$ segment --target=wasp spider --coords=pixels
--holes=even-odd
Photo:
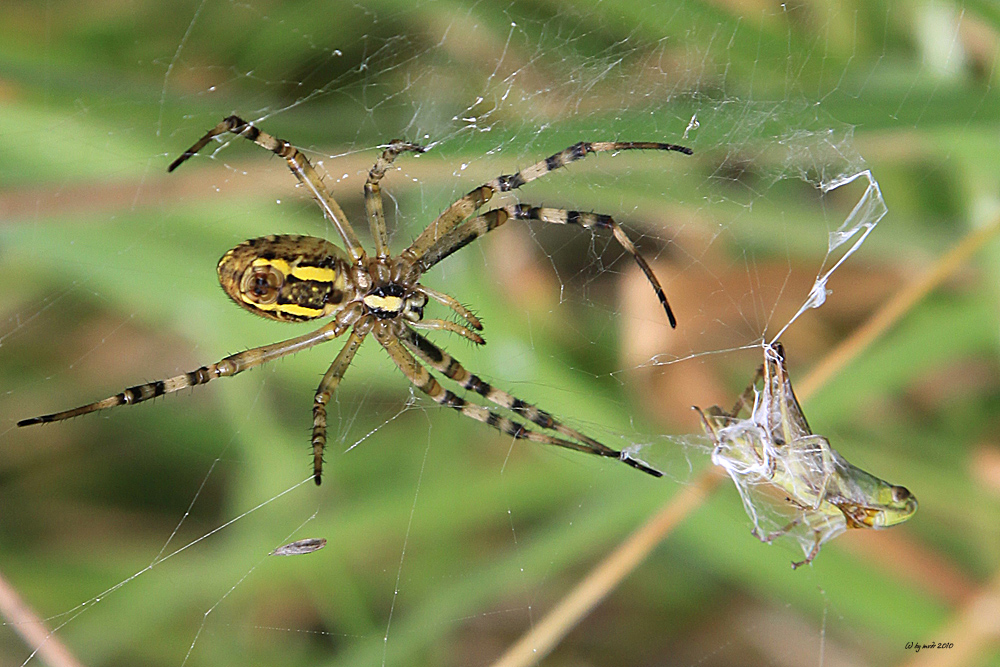
[[[222,287],[235,303],[255,314],[278,321],[297,322],[329,317],[333,320],[312,333],[231,355],[216,363],[167,379],[131,387],[116,395],[88,405],[19,422],[21,426],[57,421],[120,405],[130,405],[239,372],[348,334],[347,340],[322,379],[314,396],[312,440],[315,483],[320,484],[327,427],[326,406],[363,341],[371,333],[410,382],[435,401],[513,437],[614,458],[656,477],[662,473],[556,420],[551,414],[485,382],[419,332],[431,330],[449,331],[481,345],[481,321],[453,297],[420,284],[422,274],[457,250],[513,218],[608,229],[645,272],[674,327],[675,320],[659,282],[618,223],[606,215],[518,204],[501,206],[476,214],[498,192],[509,192],[591,153],[637,149],[665,150],[691,154],[691,149],[671,144],[647,142],[581,142],[512,175],[502,175],[473,190],[446,208],[400,255],[390,256],[379,183],[400,152],[423,152],[422,146],[397,140],[391,142],[369,172],[364,188],[365,207],[375,246],[375,256],[367,255],[343,212],[305,155],[287,142],[266,133],[236,116],[229,116],[168,166],[171,172],[216,137],[231,131],[284,158],[294,175],[314,197],[344,244],[345,250],[321,238],[292,235],[273,235],[247,240],[224,254],[217,267]],[[552,434],[531,430],[526,424],[456,395],[439,384],[427,367],[469,391]],[[432,299],[456,312],[465,325],[448,320],[424,318],[424,307]]]

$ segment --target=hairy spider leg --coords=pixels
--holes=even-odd
[[[450,391],[443,388],[424,366],[419,363],[406,349],[401,341],[405,339],[405,335],[400,335],[392,331],[388,326],[383,327],[375,326],[373,333],[393,361],[415,387],[427,395],[438,404],[453,408],[465,416],[486,424],[499,431],[516,439],[525,439],[538,443],[558,446],[578,451],[616,458],[631,466],[658,477],[657,472],[632,459],[623,456],[620,452],[607,448],[600,450],[594,449],[591,445],[567,440],[530,430],[527,426],[477,404],[469,402]]]
[[[467,322],[470,326],[478,331],[482,330],[483,326],[480,320],[466,307],[448,294],[429,288],[423,285],[418,285],[416,290],[446,306],[453,310]]]
[[[346,327],[336,322],[331,322],[316,331],[284,341],[259,347],[228,356],[218,362],[181,375],[132,387],[109,398],[73,409],[18,421],[18,427],[64,420],[88,413],[123,405],[131,405],[190,387],[203,384],[220,377],[228,377],[278,358],[304,350],[337,337],[346,331]]]
[[[319,384],[314,398],[313,413],[312,444],[314,460],[314,478],[316,485],[320,485],[323,461],[323,453],[326,445],[327,431],[326,407],[368,332],[367,325],[360,326],[370,316],[359,321],[351,332],[344,346],[330,366]]]
[[[385,258],[389,256],[389,249],[381,193],[380,182],[389,167],[400,153],[407,151],[421,153],[425,150],[423,146],[395,139],[388,146],[376,162],[370,171],[364,187],[364,198],[366,211],[372,235],[376,248],[376,257]]]
[[[442,239],[449,237],[453,230],[488,201],[498,192],[507,192],[518,188],[559,168],[581,159],[592,153],[625,150],[668,150],[690,155],[694,152],[689,148],[673,144],[654,142],[580,142],[512,175],[502,175],[473,190],[446,208],[401,255],[423,265],[422,259],[425,254],[437,248]],[[677,325],[664,294],[647,263],[621,228],[615,224],[614,234],[619,241],[633,256],[652,283],[673,327]],[[477,236],[464,242],[469,243]]]
[[[643,464],[559,422],[549,413],[532,404],[494,387],[463,367],[458,360],[415,331],[408,330],[399,337],[403,344],[424,363],[460,385],[465,389],[476,393],[493,403],[511,411],[542,428],[554,431],[564,436],[578,440],[588,446],[586,450],[601,456],[618,458],[629,465],[659,478],[662,473]]]
[[[245,138],[285,159],[290,170],[309,191],[318,203],[326,216],[338,231],[347,249],[355,263],[359,263],[366,258],[366,254],[344,212],[328,190],[306,156],[288,142],[277,138],[261,130],[237,116],[233,115],[226,118],[188,149],[168,167],[168,173],[172,171],[199,151],[215,137],[230,132]]]
[[[518,188],[559,168],[581,159],[592,153],[625,150],[663,150],[680,152],[689,155],[693,154],[692,149],[674,144],[652,142],[580,142],[530,166],[512,175],[502,175],[476,188],[449,206],[418,237],[405,252],[418,260],[443,237],[450,233],[452,229],[480,208],[497,192],[507,192]]]
[[[412,328],[431,330],[445,330],[459,335],[478,345],[486,344],[484,338],[477,333],[452,321],[439,319],[424,319],[417,322],[408,322]]]
[[[610,229],[618,242],[635,260],[652,286],[668,317],[671,327],[676,327],[676,320],[663,289],[651,268],[622,228],[611,216],[595,213],[518,204],[497,208],[470,219],[457,226],[422,258],[421,267],[425,271],[448,256],[511,219],[540,221],[553,224],[577,225],[586,229]]]

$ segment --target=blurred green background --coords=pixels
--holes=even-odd
[[[709,463],[690,405],[731,404],[760,362],[755,343],[779,330],[802,304],[827,257],[827,235],[845,221],[864,190],[856,183],[822,194],[841,177],[871,168],[890,211],[867,242],[832,278],[827,304],[802,316],[783,337],[798,378],[964,236],[1000,215],[998,55],[1000,11],[990,2],[507,2],[59,2],[13,2],[0,7],[0,489],[0,572],[85,665],[372,664],[488,665],[544,615],[587,571]],[[960,665],[999,664],[995,643],[971,640],[998,630],[969,612],[972,600],[993,599],[1000,547],[1000,443],[997,292],[1000,247],[994,241],[804,405],[810,424],[852,462],[914,492],[922,504],[914,520],[889,532],[848,534],[826,546],[812,567],[791,571],[796,545],[757,542],[732,484],[720,488],[554,650],[545,665],[894,665],[908,662],[907,642],[955,642]],[[381,146],[397,136],[429,145],[424,156],[402,156],[383,184],[394,249],[400,250],[447,204],[487,179],[525,166],[579,140],[634,139],[688,143],[697,153],[599,155],[524,188],[519,201],[605,212],[621,220],[653,263],[679,318],[672,332],[645,282],[608,235],[510,224],[437,266],[424,281],[470,305],[487,324],[483,349],[448,334],[433,338],[484,378],[542,406],[615,447],[641,446],[638,455],[668,471],[659,482],[608,460],[516,443],[417,395],[373,341],[365,343],[333,404],[323,487],[308,483],[311,393],[339,347],[335,342],[233,378],[149,403],[42,427],[17,429],[17,420],[82,404],[310,329],[261,321],[229,303],[214,278],[217,257],[244,239],[272,232],[335,236],[280,161],[242,140],[215,144],[168,177],[167,163],[233,111],[306,150],[366,241],[361,185]],[[8,623],[0,627],[0,664],[22,664],[33,652]],[[305,536],[329,539],[324,551],[294,558],[267,558],[270,549]]]

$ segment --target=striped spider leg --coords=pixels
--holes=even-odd
[[[262,131],[235,115],[231,115],[217,125],[169,165],[168,172],[172,172],[179,166],[197,153],[215,137],[231,132],[247,139],[285,159],[289,168],[304,187],[309,191],[340,235],[351,258],[356,262],[360,262],[366,258],[366,254],[342,209],[325,186],[307,157],[291,144]]]
[[[232,376],[249,369],[296,352],[304,350],[342,335],[343,329],[338,322],[334,321],[313,332],[278,343],[263,346],[228,356],[217,362],[177,376],[128,388],[113,396],[73,409],[18,421],[19,427],[65,420],[81,415],[122,405],[131,405],[206,383],[216,378]]]
[[[448,405],[477,420],[488,424],[517,439],[526,439],[544,444],[550,444],[618,459],[630,466],[657,477],[662,473],[619,451],[608,447],[588,436],[557,421],[551,414],[513,395],[492,386],[467,370],[454,358],[417,332],[405,326],[387,336],[376,331],[375,335],[410,381],[440,404]],[[573,438],[576,442],[528,430],[525,426],[476,404],[469,402],[442,388],[416,360],[413,356],[467,390],[483,396],[487,400],[516,414],[542,428],[554,431],[565,438]],[[398,346],[399,341],[412,355]]]
[[[182,375],[133,387],[109,398],[74,409],[20,421],[19,426],[58,421],[121,405],[130,405],[225,377],[348,334],[346,341],[324,375],[314,395],[312,439],[314,480],[320,484],[327,433],[326,407],[368,333],[373,335],[410,382],[433,400],[512,437],[618,459],[652,476],[662,473],[556,420],[550,413],[486,383],[416,330],[449,331],[481,345],[482,322],[454,297],[420,284],[421,275],[436,263],[511,218],[607,228],[644,269],[674,325],[673,317],[658,281],[621,228],[608,216],[547,208],[508,206],[473,215],[494,193],[512,190],[592,152],[637,149],[691,151],[671,144],[621,142],[581,143],[515,174],[496,178],[453,203],[400,255],[389,254],[380,183],[395,159],[403,152],[423,153],[422,146],[397,140],[390,143],[369,172],[364,188],[365,209],[375,246],[374,257],[366,253],[344,213],[302,151],[232,115],[213,128],[168,167],[171,172],[219,136],[232,132],[284,158],[290,170],[311,194],[339,235],[345,250],[321,238],[293,235],[273,235],[246,240],[224,254],[216,267],[223,290],[238,305],[255,314],[275,321],[298,322],[332,317],[328,324],[309,334],[242,352]],[[508,412],[510,417],[460,397],[441,386],[427,368]],[[465,324],[442,319],[424,319],[424,308],[430,299],[455,312]]]
[[[676,327],[676,320],[663,289],[651,268],[619,224],[611,216],[577,211],[520,205],[499,207],[468,220],[497,193],[515,190],[555,170],[582,159],[593,153],[629,150],[660,150],[677,152],[687,155],[693,154],[692,149],[674,144],[654,142],[580,142],[513,174],[501,175],[471,191],[448,207],[435,221],[431,223],[401,256],[417,264],[425,271],[449,255],[511,219],[534,220],[558,224],[576,224],[588,229],[599,228],[611,229],[616,240],[635,260],[651,284],[665,311],[672,327]]]

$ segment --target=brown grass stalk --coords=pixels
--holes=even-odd
[[[61,641],[48,629],[43,621],[30,606],[26,604],[10,583],[0,574],[0,614],[5,620],[5,625],[21,636],[27,646],[34,651],[32,655],[37,657],[51,667],[81,667],[83,666]]]

